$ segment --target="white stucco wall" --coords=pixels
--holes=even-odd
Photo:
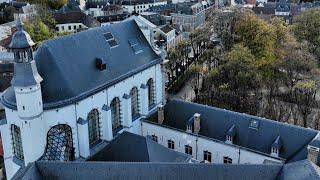
[[[212,163],[223,163],[223,157],[226,156],[232,158],[232,163],[236,163],[245,164],[247,163],[252,164],[263,164],[264,160],[270,160],[276,162],[282,163],[282,160],[275,158],[243,148],[236,146],[227,144],[223,142],[215,141],[208,138],[200,137],[184,132],[177,130],[167,128],[151,123],[146,122],[142,122],[142,128],[143,136],[152,135],[156,135],[158,138],[158,143],[167,147],[168,145],[167,141],[172,139],[175,143],[175,150],[180,152],[185,153],[185,145],[189,145],[192,146],[192,157],[200,161],[203,161],[203,152],[208,151],[212,153]]]
[[[61,33],[64,32],[74,33],[77,32],[78,29],[88,28],[83,24],[81,23],[69,23],[67,24],[56,24],[56,31]],[[68,28],[70,27],[71,29]]]
[[[122,7],[126,9],[129,13],[132,13],[135,9],[137,13],[141,13],[145,11],[151,7],[156,6],[162,5],[166,5],[167,3],[167,1],[158,1],[160,2],[148,3],[143,4],[131,5],[123,5]]]
[[[107,138],[108,134],[112,136],[111,116],[107,112],[101,109],[104,105],[109,106],[113,98],[119,97],[120,101],[120,107],[122,107],[123,97],[124,94],[130,94],[130,90],[134,87],[137,87],[139,92],[141,89],[141,84],[146,84],[151,77],[154,81],[155,93],[155,101],[157,104],[162,102],[162,75],[159,63],[126,79],[112,86],[76,103],[60,108],[48,110],[44,111],[41,115],[35,118],[27,120],[22,120],[18,115],[17,111],[6,108],[6,115],[7,123],[0,126],[4,151],[4,156],[7,174],[10,179],[20,167],[17,164],[13,162],[13,154],[11,144],[10,124],[18,125],[21,129],[22,141],[25,160],[25,165],[41,157],[45,150],[47,133],[51,127],[60,124],[67,124],[72,128],[73,145],[75,149],[75,157],[83,156],[84,158],[90,155],[87,125],[86,123],[81,127],[77,122],[78,118],[87,119],[87,115],[91,110],[96,108],[99,112],[100,124],[100,135],[103,140],[112,140]],[[123,130],[126,130],[137,134],[141,134],[141,124],[139,118],[131,123]],[[139,101],[141,99],[148,99],[139,97]],[[139,107],[143,107],[142,103]],[[131,117],[131,113],[127,115]],[[125,121],[123,118],[122,123]]]

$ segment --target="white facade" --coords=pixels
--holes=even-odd
[[[222,142],[217,141],[209,138],[193,135],[193,134],[174,129],[168,128],[155,124],[143,121],[142,124],[142,135],[145,136],[149,135],[150,136],[154,135],[158,137],[158,143],[164,146],[168,147],[168,140],[171,140],[175,142],[175,150],[179,152],[185,153],[185,145],[188,145],[192,147],[192,157],[200,161],[204,161],[204,151],[208,151],[212,154],[211,161],[213,163],[224,163],[224,157],[232,158],[232,163],[241,164],[263,164],[266,160],[271,161],[278,163],[284,163],[284,159],[269,156],[271,155],[261,153],[244,148],[234,145]]]
[[[160,34],[164,37],[165,37],[167,44],[166,43],[166,48],[167,52],[170,48],[174,48],[177,45],[178,41],[176,43],[176,36],[175,29],[173,29],[170,31],[166,33],[164,32],[160,29],[157,30],[159,31],[157,31],[155,36],[158,36]]]
[[[86,26],[82,23],[70,23],[66,24],[56,24],[56,31],[62,33],[64,32],[73,33],[77,32],[77,30],[87,28],[87,26]]]
[[[47,132],[54,126],[60,124],[66,124],[70,126],[72,130],[72,135],[73,145],[75,152],[75,158],[81,157],[85,158],[89,156],[92,149],[89,145],[88,130],[88,123],[81,124],[77,120],[80,118],[87,119],[88,113],[93,109],[98,109],[99,113],[100,133],[101,140],[109,141],[113,139],[112,129],[111,114],[110,109],[103,109],[104,106],[109,106],[113,98],[118,97],[120,100],[120,105],[122,114],[121,121],[123,129],[137,134],[141,134],[141,124],[139,119],[132,121],[131,116],[130,98],[125,100],[124,94],[129,94],[133,86],[138,88],[141,117],[147,115],[152,109],[148,109],[148,94],[147,89],[143,89],[141,85],[145,85],[150,78],[154,80],[155,98],[155,104],[161,104],[163,99],[162,90],[162,84],[161,65],[157,64],[126,79],[110,87],[76,103],[58,109],[46,110],[38,116],[28,119],[24,119],[19,116],[19,107],[18,111],[6,108],[6,118],[7,122],[0,126],[4,151],[4,156],[7,176],[9,180],[20,167],[30,162],[35,161],[41,157],[45,151],[47,140]],[[14,156],[10,128],[13,123],[20,128],[21,132],[24,160],[17,163]],[[35,102],[29,99],[22,99],[22,102]],[[30,94],[30,98],[34,95]]]
[[[275,15],[280,16],[289,16],[290,15],[290,11],[287,12],[275,11]]]
[[[104,11],[102,11],[103,6],[95,8],[90,8],[85,11],[87,15],[90,15],[94,17],[101,16],[105,15],[104,14]]]
[[[152,2],[143,4],[127,5],[122,5],[122,7],[126,9],[129,13],[133,13],[134,11],[138,13],[141,13],[145,11],[151,7],[155,6],[166,5],[167,3],[167,1],[161,1],[157,2]]]
[[[14,20],[17,20],[18,17],[22,18],[25,21],[27,21],[34,18],[37,14],[37,6],[35,5],[31,5],[28,3],[27,5],[22,7],[22,12],[24,13],[14,13]]]

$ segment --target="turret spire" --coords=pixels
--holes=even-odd
[[[23,29],[24,23],[22,21],[20,16],[18,16],[16,23],[17,30],[19,31],[23,31]]]

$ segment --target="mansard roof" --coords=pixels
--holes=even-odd
[[[110,142],[109,144],[96,154],[87,160],[90,161],[113,161],[122,162],[186,162],[192,158],[189,155],[171,150],[155,142],[149,137],[145,137],[127,132],[125,131],[117,137]]]
[[[275,140],[272,145],[273,148],[279,149],[283,146],[282,141],[279,135]]]
[[[307,145],[317,136],[318,132],[314,130],[300,127],[258,117],[217,108],[193,103],[176,100],[172,100],[167,103],[164,109],[165,115],[163,125],[184,131],[187,122],[191,116],[195,113],[201,114],[201,126],[199,135],[217,140],[218,141],[224,142],[226,133],[233,124],[237,130],[237,134],[233,144],[269,155],[271,146],[278,136],[280,136],[285,150],[280,152],[279,156],[289,162],[306,159],[307,157]],[[147,118],[150,121],[157,122],[157,116],[156,113]]]
[[[37,51],[35,57],[36,66],[40,75],[43,79],[42,86],[42,94],[44,105],[44,109],[51,109],[67,105],[81,100],[131,76],[149,67],[161,62],[161,58],[155,53],[145,38],[142,32],[134,21],[126,21],[121,23],[118,23],[81,32],[47,41],[42,44]],[[11,86],[2,97],[2,101],[5,106],[12,109],[16,109],[16,102],[14,92]],[[130,45],[128,39],[136,38],[141,45],[142,53],[136,54]],[[103,35],[109,32],[112,34],[118,45],[111,47]],[[100,71],[96,66],[96,58],[103,59],[106,63],[106,70]]]
[[[40,161],[30,164],[25,168],[21,169],[13,178],[13,180],[42,179],[49,179],[53,177],[57,179],[107,179],[126,180],[130,179],[151,180],[162,180],[167,179],[192,180],[196,179],[207,180],[217,179],[218,180],[236,180],[240,178],[247,180],[277,180],[277,175],[281,170],[282,165],[278,164],[266,164],[262,165],[250,164],[243,165],[239,164],[216,164],[194,163],[167,163],[132,162],[57,162],[50,162]],[[303,179],[289,179],[292,180],[308,180],[305,178]]]
[[[277,180],[296,180],[294,179],[301,180],[315,180],[320,179],[320,168],[309,160],[304,160],[295,162],[291,163],[285,164],[284,165],[278,176]]]
[[[227,132],[226,135],[233,137],[236,135],[236,126],[234,125],[233,124]]]

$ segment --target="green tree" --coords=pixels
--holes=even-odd
[[[294,22],[292,28],[293,31],[295,35],[300,42],[303,41],[308,41],[310,44],[310,52],[316,55],[319,61],[320,59],[320,10],[318,9],[310,9],[312,10],[305,11],[301,13],[302,14],[294,18]]]
[[[315,102],[317,87],[316,82],[312,80],[307,80],[309,81],[299,82],[295,85],[294,90],[295,103],[298,107],[298,109],[302,116],[303,123],[303,127],[307,127],[307,122],[308,116],[312,111],[313,105],[314,107]]]
[[[5,23],[10,22],[14,20],[14,16],[15,8],[11,6],[7,6],[9,7],[5,7],[3,10],[3,16],[1,18],[1,23]]]
[[[270,64],[276,59],[274,51],[275,41],[274,32],[272,26],[266,22],[254,15],[249,13],[243,16],[236,22],[235,31],[236,41],[244,44],[244,46],[248,47],[257,60],[255,64],[259,67],[264,67]]]
[[[38,18],[32,22],[26,22],[24,27],[26,31],[30,34],[31,38],[36,42],[38,46],[42,41],[53,38],[55,35],[55,34],[46,24],[41,21],[42,20]]]
[[[315,68],[316,66],[316,61],[314,56],[309,52],[307,47],[305,47],[305,45],[299,43],[293,39],[290,41],[284,46],[284,50],[286,53],[279,67],[280,67],[282,71],[282,75],[281,77],[284,84],[288,89],[289,91],[289,95],[292,96],[292,93],[296,84],[300,81],[301,81],[305,80],[307,76],[308,77],[312,76],[316,70]]]
[[[257,71],[257,69],[254,65],[255,60],[254,56],[248,48],[240,44],[236,44],[226,55],[224,61],[217,69],[213,69],[210,73],[209,77],[203,82],[206,83],[205,87],[210,89],[210,97],[202,97],[205,99],[211,98],[212,102],[208,103],[210,104],[240,112],[245,112],[255,114],[257,109],[252,107],[257,106],[257,100],[258,94],[257,92],[260,87],[258,82],[259,78]]]
[[[56,10],[60,8],[68,2],[68,0],[25,0],[28,2],[32,4],[36,4],[44,6],[46,6],[52,9],[56,9]]]

